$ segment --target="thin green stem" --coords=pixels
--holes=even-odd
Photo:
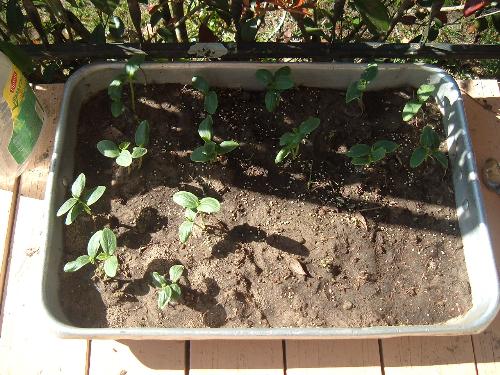
[[[133,84],[134,83],[130,80],[128,80],[131,94],[131,107],[134,114],[135,115],[136,115],[135,98],[135,94]]]

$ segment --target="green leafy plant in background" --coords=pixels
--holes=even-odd
[[[123,142],[118,145],[109,140],[102,140],[97,143],[97,148],[102,155],[110,158],[114,158],[118,165],[124,167],[129,167],[132,163],[134,158],[142,161],[142,157],[148,152],[146,147],[149,142],[149,135],[150,129],[148,121],[145,120],[141,121],[135,133],[135,146],[130,153],[129,149],[131,142]]]
[[[71,191],[72,197],[64,202],[56,213],[57,217],[59,217],[66,214],[65,224],[68,225],[72,224],[79,215],[83,212],[85,212],[91,216],[92,212],[90,206],[99,200],[105,191],[106,190],[105,186],[98,186],[89,190],[85,190],[86,180],[85,174],[81,173],[74,181],[71,187]]]
[[[76,260],[68,262],[64,266],[64,272],[74,272],[89,264],[95,265],[98,261],[99,263],[98,268],[102,267],[105,274],[109,277],[114,277],[117,273],[119,265],[117,256],[115,254],[117,243],[116,237],[112,230],[105,228],[104,229],[97,231],[90,239],[87,246],[87,255],[79,256]]]
[[[178,282],[184,271],[184,266],[180,265],[173,265],[169,270],[169,275],[167,280],[166,275],[161,275],[157,272],[152,272],[153,283],[155,287],[159,288],[158,295],[158,307],[163,310],[168,304],[170,302],[175,301],[179,299],[181,295],[181,289],[177,282]]]
[[[257,79],[264,84],[266,88],[265,101],[266,109],[270,112],[274,112],[278,105],[283,91],[290,89],[294,87],[294,83],[291,76],[291,71],[290,67],[286,66],[279,69],[273,74],[269,70],[263,69],[257,70],[256,75]]]
[[[370,63],[365,69],[362,73],[359,80],[352,82],[347,88],[345,101],[348,103],[352,101],[357,99],[361,107],[364,108],[362,98],[363,94],[366,90],[368,86],[376,77],[378,73],[378,65],[375,63]]]
[[[192,233],[193,228],[195,225],[204,230],[205,226],[203,222],[203,215],[208,214],[216,213],[220,211],[221,206],[218,200],[211,197],[207,197],[200,199],[195,195],[186,191],[179,191],[173,195],[173,201],[177,204],[185,208],[184,220],[179,229],[179,238],[182,244],[183,243],[187,242]],[[196,222],[197,217],[200,217],[200,223]]]
[[[420,137],[420,147],[416,148],[413,152],[410,159],[410,166],[413,168],[420,166],[424,161],[430,158],[437,160],[442,167],[446,169],[448,166],[448,161],[447,157],[443,152],[439,151],[439,148],[441,141],[439,137],[432,127],[428,125],[422,129]]]
[[[432,96],[435,90],[435,86],[430,84],[423,84],[418,88],[417,93],[417,97],[408,101],[403,108],[402,117],[404,121],[409,121],[416,116],[418,112],[426,101]]]
[[[129,58],[125,65],[124,71],[114,78],[108,87],[108,94],[112,102],[111,105],[111,112],[114,117],[119,117],[124,112],[125,108],[122,100],[123,86],[128,84],[130,91],[131,109],[135,116],[136,112],[134,84],[136,81],[136,76],[141,65],[145,60],[145,54],[136,54]]]
[[[299,147],[303,140],[319,126],[320,122],[319,118],[314,117],[310,117],[302,122],[298,128],[293,128],[292,132],[288,132],[283,134],[280,138],[279,145],[282,147],[277,154],[275,161],[276,164],[282,163],[287,157],[291,156],[293,158],[297,158],[299,151]]]
[[[206,112],[212,115],[216,112],[218,105],[218,99],[217,95],[215,91],[211,90],[209,85],[207,81],[203,77],[199,76],[194,76],[192,79],[192,84],[194,88],[201,92],[204,96],[204,108]]]
[[[354,165],[362,165],[367,166],[373,163],[375,163],[383,159],[386,155],[395,151],[399,146],[398,144],[392,141],[386,140],[381,140],[374,143],[371,147],[366,144],[357,144],[352,146],[346,155],[351,158],[351,163]]]
[[[237,142],[232,140],[228,141],[223,141],[219,144],[218,144],[212,140],[213,136],[213,120],[211,115],[209,115],[199,124],[198,132],[204,143],[204,145],[197,148],[190,154],[190,159],[195,162],[210,162],[216,160],[218,156],[231,152],[239,146]]]

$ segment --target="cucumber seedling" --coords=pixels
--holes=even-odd
[[[122,98],[123,90],[123,86],[128,84],[130,91],[131,108],[134,115],[136,114],[135,97],[134,84],[136,81],[136,75],[141,65],[145,60],[145,54],[136,54],[129,58],[125,65],[124,71],[115,77],[109,85],[108,88],[108,94],[112,102],[111,105],[111,112],[114,117],[118,117],[123,113],[125,109]]]
[[[368,86],[376,77],[378,73],[378,65],[375,63],[370,63],[361,74],[360,79],[353,82],[349,85],[346,92],[346,96],[345,100],[346,104],[354,100],[358,100],[358,102],[361,108],[364,109],[364,105],[362,100],[363,94],[366,90]]]
[[[293,159],[297,157],[299,152],[299,147],[303,140],[318,127],[320,123],[320,119],[315,117],[310,117],[302,122],[298,128],[293,128],[292,132],[288,132],[283,134],[280,138],[279,145],[282,147],[277,154],[275,161],[276,164],[282,163],[287,157],[291,156]]]
[[[157,272],[152,272],[153,283],[155,287],[159,288],[158,295],[158,307],[163,310],[169,303],[175,301],[179,299],[181,295],[181,289],[177,282],[183,274],[184,268],[182,265],[173,265],[169,270],[169,275],[167,281],[166,275],[161,275]]]
[[[422,129],[420,137],[420,147],[416,148],[413,152],[410,159],[410,165],[412,168],[416,168],[429,158],[437,160],[442,167],[446,169],[448,166],[448,161],[447,157],[443,152],[439,151],[439,146],[441,141],[439,137],[432,127],[428,125]]]
[[[198,133],[204,142],[204,145],[197,148],[190,154],[190,159],[195,162],[211,162],[217,159],[218,156],[231,152],[239,146],[237,142],[232,140],[228,141],[223,141],[219,144],[218,144],[212,140],[213,136],[213,120],[211,115],[209,115],[199,124]]]
[[[173,201],[177,204],[185,208],[184,220],[179,228],[179,238],[181,243],[186,243],[192,233],[193,228],[196,224],[201,230],[205,230],[205,226],[203,222],[203,215],[208,214],[216,213],[220,211],[220,202],[216,199],[211,197],[207,197],[200,199],[195,195],[186,191],[179,191],[173,195]],[[198,216],[200,219],[199,223],[195,222]]]
[[[433,94],[435,90],[435,86],[430,84],[423,84],[418,88],[417,93],[417,97],[408,101],[403,108],[402,117],[404,121],[409,121],[416,116],[419,111],[423,105]]]
[[[88,243],[87,248],[87,255],[79,256],[76,260],[68,262],[64,266],[64,272],[74,272],[89,264],[94,264],[98,263],[97,268],[102,268],[107,277],[112,277],[116,276],[119,265],[117,256],[115,254],[117,243],[116,237],[112,230],[105,228],[93,234]]]
[[[286,90],[290,89],[294,87],[294,83],[291,76],[291,71],[290,67],[286,66],[279,69],[273,74],[269,70],[263,69],[257,70],[256,75],[257,79],[264,84],[266,88],[265,101],[266,109],[270,112],[275,112],[281,98],[281,93]]]
[[[218,98],[216,92],[210,89],[210,87],[207,81],[203,77],[199,76],[194,76],[192,79],[192,84],[194,88],[201,92],[204,96],[204,108],[206,112],[212,115],[216,112],[218,105]]]
[[[98,186],[89,190],[85,190],[86,178],[82,172],[74,181],[71,187],[71,193],[72,197],[65,201],[57,211],[56,216],[59,217],[66,214],[65,224],[68,225],[72,224],[75,220],[82,212],[86,212],[87,214],[92,215],[92,212],[90,206],[99,200],[107,188],[104,186]]]
[[[360,166],[361,165],[368,166],[381,160],[388,154],[394,152],[399,146],[398,144],[392,141],[386,140],[381,140],[374,143],[371,147],[366,144],[357,144],[352,146],[346,155],[351,158],[351,164]]]
[[[109,140],[102,140],[97,143],[97,148],[102,155],[110,158],[114,158],[116,163],[120,166],[125,167],[129,167],[132,163],[134,158],[142,161],[142,157],[147,153],[146,147],[149,142],[149,124],[147,120],[143,120],[139,125],[135,133],[135,146],[130,153],[129,149],[131,142],[123,142],[118,145]]]

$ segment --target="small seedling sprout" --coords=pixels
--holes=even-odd
[[[65,221],[66,226],[72,224],[75,220],[82,212],[86,212],[87,214],[92,215],[92,212],[90,206],[99,200],[105,191],[106,190],[105,186],[98,186],[89,190],[85,190],[86,178],[82,172],[74,181],[71,187],[71,191],[72,197],[65,201],[58,210],[56,215],[59,217],[67,213]]]
[[[217,159],[218,156],[231,152],[239,146],[237,142],[232,140],[228,141],[222,141],[219,145],[212,140],[213,136],[213,120],[211,115],[208,115],[200,124],[198,129],[198,133],[204,142],[204,145],[197,148],[190,154],[190,159],[195,162],[211,162]]]
[[[141,64],[143,64],[145,60],[145,53],[136,54],[129,58],[125,65],[124,71],[115,77],[108,87],[108,94],[112,102],[111,105],[111,112],[114,117],[119,117],[125,110],[122,99],[123,90],[123,86],[128,83],[130,90],[131,103],[132,113],[136,114],[134,82],[136,81],[136,76],[137,72],[140,68]]]
[[[118,269],[118,259],[115,253],[117,245],[116,237],[112,230],[105,228],[96,232],[90,239],[87,246],[87,255],[79,256],[76,260],[66,263],[64,267],[64,272],[75,272],[89,263],[95,265],[98,261],[99,263],[98,267],[102,267],[106,276],[111,277],[116,276]],[[102,252],[98,252],[100,248]]]
[[[418,88],[417,93],[417,98],[409,100],[405,105],[403,109],[402,116],[404,121],[410,121],[414,117],[415,117],[418,112],[423,105],[433,94],[435,90],[435,86],[430,84],[423,84]]]
[[[412,168],[416,168],[429,158],[437,160],[445,170],[448,166],[448,160],[445,154],[439,150],[440,141],[439,137],[435,131],[428,125],[422,129],[420,137],[420,146],[414,150],[410,159],[410,165]]]
[[[192,79],[192,85],[199,91],[204,95],[204,108],[206,112],[212,115],[216,112],[218,105],[218,98],[216,92],[210,89],[210,87],[207,81],[203,77],[199,76],[194,76]]]
[[[103,140],[97,143],[97,147],[100,153],[105,156],[110,158],[114,158],[118,165],[124,167],[129,167],[132,163],[133,159],[137,159],[142,160],[142,158],[147,152],[146,147],[149,141],[149,122],[146,120],[140,122],[135,134],[135,148],[134,146],[131,153],[129,150],[130,142],[123,142],[117,145],[112,141],[108,140]]]
[[[371,164],[379,161],[384,158],[388,154],[394,152],[399,146],[398,144],[392,141],[386,140],[381,140],[374,143],[371,147],[366,144],[357,144],[353,146],[349,150],[346,155],[351,158],[351,164],[361,166],[359,165],[367,166]]]
[[[186,191],[179,191],[172,196],[175,203],[185,208],[184,220],[179,229],[179,238],[182,243],[186,243],[192,233],[193,228],[195,225],[204,230],[203,215],[215,213],[219,212],[221,207],[219,201],[216,199],[211,197],[207,197],[200,199],[195,195]],[[196,224],[196,219],[199,215],[201,222]]]
[[[184,271],[184,267],[181,265],[173,265],[169,270],[169,275],[167,281],[166,275],[161,275],[157,272],[152,272],[153,283],[155,287],[159,288],[158,297],[158,307],[163,310],[168,304],[170,302],[175,301],[179,299],[181,295],[181,289],[177,282],[178,282]]]
[[[320,119],[315,117],[310,117],[303,122],[302,122],[298,128],[293,128],[292,132],[288,132],[283,134],[280,138],[279,145],[282,146],[275,159],[276,164],[282,163],[289,155],[293,158],[297,158],[299,151],[299,147],[303,140],[318,127],[320,123]]]
[[[281,93],[286,90],[290,89],[294,87],[294,83],[291,77],[291,71],[290,67],[286,66],[279,69],[273,74],[269,70],[263,69],[257,70],[256,75],[257,79],[264,84],[266,88],[265,101],[266,109],[270,112],[275,112],[281,98]]]
[[[361,75],[359,80],[354,81],[348,86],[345,99],[346,103],[348,103],[356,99],[357,99],[362,109],[364,107],[362,99],[363,95],[366,90],[368,86],[376,77],[378,73],[378,65],[375,63],[370,63],[365,69]]]

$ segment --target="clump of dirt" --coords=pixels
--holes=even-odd
[[[192,163],[189,158],[191,151],[202,144],[197,132],[198,125],[204,117],[202,96],[191,88],[170,84],[137,88],[137,115],[151,124],[151,143],[141,169],[118,169],[96,149],[96,143],[104,138],[116,141],[133,140],[135,125],[130,113],[116,119],[111,116],[109,97],[103,91],[86,102],[80,112],[75,172],[85,172],[89,186],[104,185],[109,189],[95,206],[95,219],[82,216],[65,231],[66,246],[60,269],[60,297],[63,308],[72,323],[84,327],[349,327],[440,323],[464,313],[472,306],[456,212],[450,172],[431,162],[415,170],[409,168],[409,157],[418,144],[420,129],[430,123],[442,134],[439,110],[429,103],[416,120],[409,124],[402,121],[401,112],[405,102],[413,93],[409,90],[368,93],[364,95],[365,111],[362,115],[357,107],[346,107],[344,93],[332,90],[300,87],[283,93],[283,99],[276,113],[269,114],[264,108],[264,93],[217,88],[219,108],[214,117],[215,141],[234,139],[240,143],[239,148],[211,164]],[[105,280],[88,267],[72,274],[62,273],[63,264],[86,252],[86,244],[91,235],[105,224],[117,234],[120,271],[115,279]],[[222,204],[221,212],[208,218],[206,232],[196,234],[183,246],[178,239],[178,228],[183,219],[183,209],[172,201],[172,195],[180,189],[217,198]],[[320,126],[301,147],[299,158],[278,166],[274,162],[280,136],[305,120],[309,115],[321,118]],[[157,308],[157,293],[152,286],[151,274],[154,270],[164,275],[173,264],[182,264],[187,269],[181,279],[182,299],[162,311]],[[371,144],[380,139],[390,139],[400,144],[399,150],[369,168],[354,167],[344,153],[355,143]]]

